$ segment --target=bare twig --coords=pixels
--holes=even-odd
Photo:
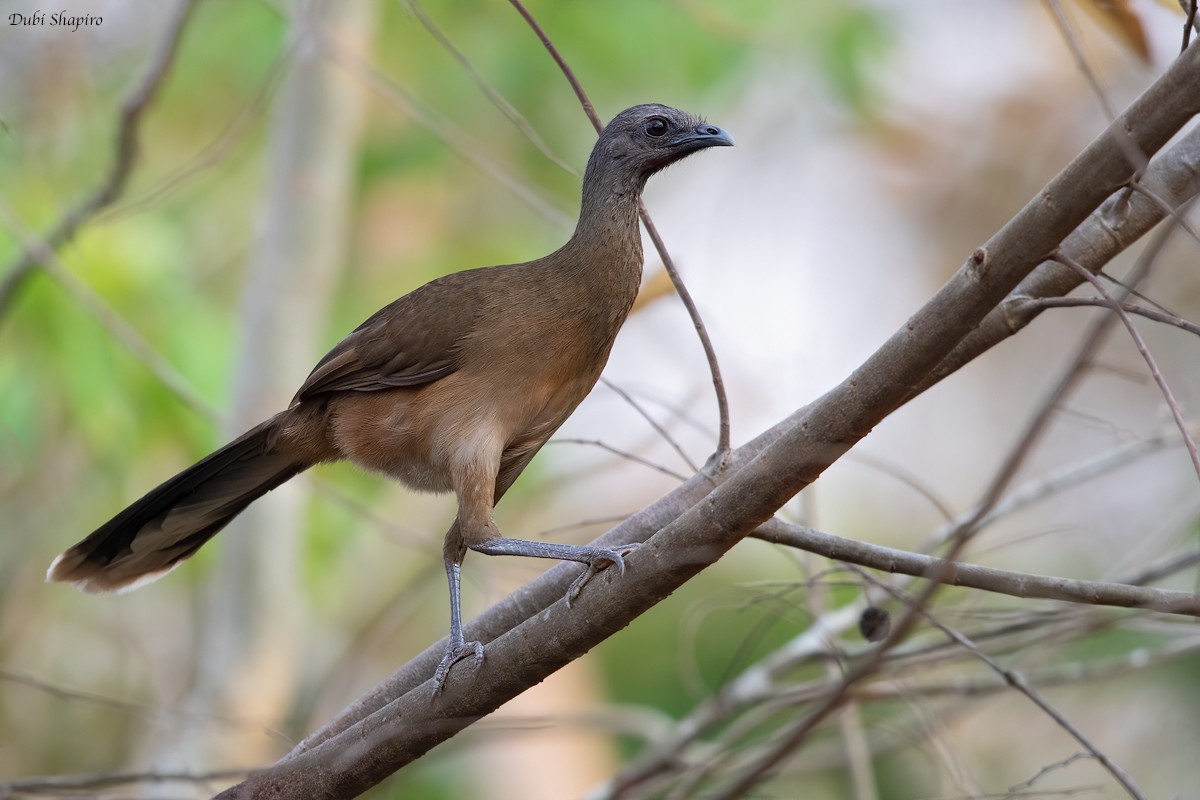
[[[1118,305],[1128,314],[1138,315],[1151,320],[1176,327],[1200,337],[1200,324],[1194,323],[1173,314],[1133,303],[1123,302]],[[1082,296],[1030,298],[1028,304],[1044,309],[1051,308],[1098,307],[1112,308],[1112,303],[1100,297]]]
[[[98,213],[95,219],[106,222],[137,213],[168,197],[191,179],[223,161],[239,141],[245,138],[268,105],[268,100],[278,87],[293,62],[300,36],[294,36],[272,61],[254,94],[213,139],[183,164],[133,196]]]
[[[196,0],[181,0],[168,23],[162,40],[142,77],[121,104],[117,128],[114,157],[107,174],[88,196],[67,212],[41,239],[46,248],[56,249],[73,238],[81,226],[98,212],[112,203],[123,193],[135,164],[139,143],[140,123],[145,111],[153,101],[165,80],[176,55],[185,26]],[[42,262],[45,250],[38,248],[26,248],[9,268],[0,284],[0,319],[4,316],[24,282]]]
[[[483,154],[483,149],[458,129],[447,119],[425,105],[374,67],[330,40],[322,39],[320,43],[329,57],[353,75],[366,82],[368,86],[409,117],[443,141],[455,154],[510,191],[518,198],[556,224],[569,230],[576,220],[555,200],[548,198],[538,189],[529,185]]]
[[[1009,800],[1014,797],[1025,798],[1031,796],[1030,789],[1043,777],[1055,771],[1066,768],[1077,761],[1090,758],[1090,754],[1084,753],[1076,753],[1066,758],[1043,767],[1029,779],[1010,787],[1001,800]],[[1059,796],[1063,794],[1062,789],[1054,789],[1051,796]]]
[[[234,727],[253,727],[254,723],[248,720],[215,713],[205,713],[110,697],[92,692],[71,688],[36,677],[0,667],[0,681],[22,685],[64,701],[82,701],[146,719],[150,719],[167,715],[184,719],[212,722]],[[288,741],[279,731],[267,730],[263,732],[280,741]]]
[[[1191,436],[1179,405],[1140,333],[1122,306],[1104,286],[1096,276],[1065,254],[1057,253],[1054,258],[1075,270],[1093,285],[1113,310],[1129,333],[1139,353],[1146,362],[1149,370],[1163,397],[1178,427],[1198,477],[1200,479],[1200,453],[1194,440]]]
[[[132,784],[153,783],[178,783],[201,784],[244,777],[252,773],[252,769],[230,769],[203,773],[176,772],[104,773],[89,775],[74,775],[52,776],[13,780],[0,783],[0,796],[7,797],[11,791],[32,794],[58,795],[97,790]]]
[[[1111,122],[1115,117],[1115,113],[1096,76],[1085,54],[1075,31],[1074,26],[1058,0],[1044,0],[1049,8],[1057,26],[1080,70],[1100,104],[1107,121]]]
[[[520,0],[509,0],[512,5],[530,27],[554,61],[568,82],[581,105],[585,114],[591,122],[597,134],[601,132],[604,126],[602,121],[574,72],[563,57],[534,16],[529,11]]]
[[[1178,208],[1173,206],[1165,198],[1161,197],[1152,189],[1139,180],[1130,182],[1128,187],[1130,191],[1141,195],[1147,198],[1165,214],[1189,234],[1193,241],[1200,245],[1200,234],[1185,217],[1182,206]]]
[[[653,430],[659,434],[693,472],[699,471],[699,467],[695,464],[666,428],[656,421],[644,407],[625,390],[610,380],[602,376],[600,381],[628,404],[650,425]]]
[[[896,480],[910,488],[927,501],[940,516],[950,524],[955,516],[948,501],[938,496],[937,492],[931,487],[926,485],[917,475],[899,465],[874,456],[861,453],[851,453],[846,457],[853,463],[860,464],[875,470]]]
[[[603,517],[583,519],[570,523],[541,530],[537,535],[542,538],[548,538],[559,533],[602,525],[611,526],[627,518],[629,513]]]
[[[681,481],[686,480],[688,476],[679,473],[643,457],[608,444],[601,440],[595,439],[564,437],[557,437],[551,440],[548,444],[572,444],[594,446],[630,461],[645,466],[658,472]]]
[[[667,272],[692,321],[705,353],[709,366],[718,408],[719,422],[718,440],[714,465],[720,471],[729,465],[729,453],[731,445],[730,416],[726,389],[713,344],[695,303],[684,283],[680,274],[644,204],[639,199],[639,214],[649,236],[656,248]]]
[[[1011,490],[981,521],[981,525],[987,525],[998,519],[1064,490],[1081,484],[1098,476],[1128,465],[1141,458],[1157,453],[1178,442],[1178,432],[1173,428],[1169,428],[1142,439],[1122,443],[1096,455],[1064,466],[1050,473],[1031,480]]]
[[[567,172],[574,175],[580,175],[578,168],[556,154],[524,116],[497,90],[478,72],[470,61],[448,36],[429,16],[417,0],[403,0],[419,22],[426,30],[451,56],[463,69],[483,94],[547,159]]]
[[[1005,668],[960,632],[945,625],[927,609],[913,603],[907,595],[882,582],[872,581],[878,586],[919,613],[929,623],[985,664],[998,675],[1010,686],[1025,696],[1067,733],[1084,747],[1091,756],[1107,770],[1129,795],[1137,800],[1146,800],[1146,796],[1130,775],[1095,744],[1027,682],[1021,674]],[[868,573],[860,573],[870,580]]]
[[[776,518],[759,527],[752,536],[769,542],[797,548],[834,560],[879,570],[933,580],[943,584],[976,589],[1030,599],[1046,599],[1093,605],[1146,609],[1200,618],[1200,594],[1099,581],[1080,580],[984,567],[960,562],[949,562],[938,557],[902,550],[844,537],[783,521]]]
[[[643,224],[660,257],[667,272],[697,331],[710,369],[719,415],[719,432],[714,464],[719,471],[728,466],[730,446],[730,427],[728,401],[723,379],[713,345],[699,312],[686,287],[675,264],[643,203],[639,200],[639,213]],[[536,19],[520,0],[509,1],[535,33],[568,81],[583,109],[598,135],[605,126],[573,71]]]
[[[34,238],[31,231],[27,233],[8,205],[0,200],[0,216],[4,217],[20,239],[26,253],[34,257],[32,263],[37,264],[60,285],[73,300],[84,309],[152,375],[183,403],[205,418],[216,419],[220,417],[220,411],[201,395],[186,378],[171,364],[122,316],[89,286],[77,277],[63,264],[49,243]]]
[[[1194,550],[1190,552],[1170,556],[1156,563],[1148,565],[1137,574],[1129,577],[1127,583],[1133,585],[1143,585],[1153,583],[1192,567],[1200,563],[1200,550]]]

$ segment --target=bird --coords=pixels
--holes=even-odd
[[[492,511],[528,463],[596,384],[638,292],[643,266],[639,212],[641,194],[651,175],[699,150],[735,144],[730,133],[699,118],[662,104],[642,104],[621,111],[600,131],[583,175],[580,213],[574,233],[560,249],[529,262],[463,270],[435,279],[383,307],[335,345],[316,365],[286,408],[152,490],[53,560],[46,580],[70,583],[87,592],[127,591],[161,577],[197,551],[251,503],[316,464],[345,460],[392,478],[417,491],[456,494],[458,512],[444,538],[443,555],[450,595],[450,632],[445,654],[434,673],[434,692],[441,692],[453,664],[469,657],[482,663],[483,644],[464,640],[461,606],[461,567],[467,551],[577,561],[587,566],[568,592],[568,603],[594,574],[610,568],[623,575],[625,557],[635,545],[611,548],[506,538],[497,527]]]

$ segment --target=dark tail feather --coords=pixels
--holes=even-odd
[[[309,467],[307,463],[299,462],[274,448],[277,421],[272,418],[157,487],[87,537],[57,557],[48,571],[47,580],[69,582],[88,592],[128,590],[162,576],[198,550],[252,502]]]

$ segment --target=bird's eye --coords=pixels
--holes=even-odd
[[[645,130],[648,135],[652,137],[661,137],[667,133],[668,127],[667,121],[660,117],[652,117],[646,124]]]

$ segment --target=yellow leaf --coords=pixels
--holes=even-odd
[[[1085,11],[1109,33],[1114,36],[1126,47],[1131,50],[1144,62],[1150,63],[1149,47],[1141,21],[1137,14],[1132,11],[1129,0],[1079,0]]]
[[[649,279],[641,288],[633,306],[631,313],[637,311],[674,291],[674,286],[664,268],[660,266],[651,275]]]

